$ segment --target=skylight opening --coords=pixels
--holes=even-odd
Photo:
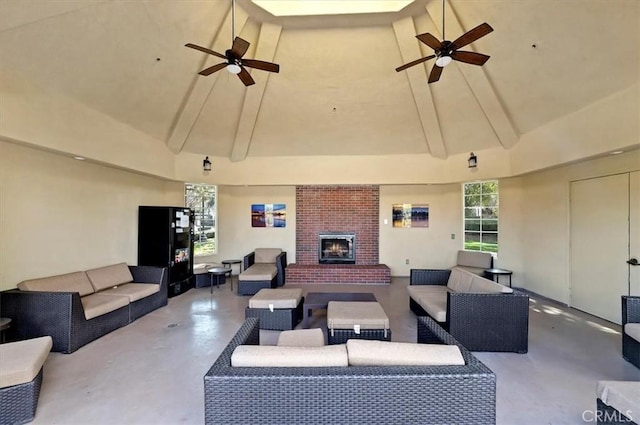
[[[413,2],[413,0],[304,0],[252,0],[253,3],[275,16],[300,16],[354,14],[397,12]]]

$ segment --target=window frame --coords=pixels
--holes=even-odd
[[[198,183],[185,183],[184,190],[184,202],[185,206],[192,209],[194,213],[194,235],[193,239],[194,251],[194,258],[214,255],[218,253],[217,210],[218,187],[214,185]],[[205,196],[199,200],[195,196],[195,200],[201,202],[201,208],[194,206],[193,202],[190,202],[190,191],[194,188],[203,188],[207,194],[214,196]],[[204,220],[211,221],[211,225],[206,225],[202,223]]]
[[[499,180],[483,180],[478,181],[462,183],[462,218],[463,250],[479,252],[488,252],[497,257],[499,249],[499,235],[500,229],[499,218],[499,212],[500,208],[499,201]],[[485,192],[486,185],[487,183],[495,185],[495,189],[490,192]],[[469,242],[468,237],[469,234],[477,235],[477,241]],[[467,186],[479,186],[478,190],[469,191]],[[478,243],[478,249],[474,249],[470,247],[469,243]],[[473,203],[467,201],[473,199]],[[487,237],[485,242],[485,234]]]

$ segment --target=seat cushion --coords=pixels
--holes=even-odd
[[[238,279],[242,281],[271,281],[275,277],[277,273],[277,269],[275,264],[261,264],[255,263],[239,275]]]
[[[289,330],[283,331],[278,335],[277,346],[291,346],[314,347],[325,346],[325,337],[321,328],[313,328],[311,329],[305,329]]]
[[[624,333],[635,340],[639,342],[640,342],[640,323],[628,323],[624,325]]]
[[[128,296],[124,295],[91,294],[81,298],[81,301],[84,309],[85,317],[88,320],[113,311],[126,306],[130,303]]]
[[[256,248],[254,252],[254,263],[260,263],[275,264],[277,256],[282,253],[282,249],[278,248]]]
[[[45,336],[16,342],[0,344],[0,388],[3,388],[30,382],[36,377],[43,365],[53,345],[51,336]]]
[[[405,365],[464,365],[465,363],[459,348],[455,345],[433,344],[424,344],[358,339],[351,339],[346,342],[349,361],[350,366],[376,366]]]
[[[353,302],[329,301],[327,309],[327,325],[329,329],[355,329],[356,325],[361,329],[389,329],[389,320],[386,314],[378,302]]]
[[[99,294],[128,296],[130,302],[134,302],[159,292],[160,290],[160,285],[156,284],[142,283],[128,283],[121,285],[101,291]]]
[[[256,293],[249,301],[249,308],[272,309],[287,309],[296,308],[301,301],[303,292],[301,288],[263,288]]]
[[[596,389],[597,397],[607,405],[617,410],[627,417],[629,412],[635,413],[628,416],[634,420],[640,413],[640,381],[598,381]]]
[[[443,323],[446,322],[447,316],[447,295],[448,289],[446,286],[438,285],[409,285],[408,290],[410,297],[424,309],[435,321]]]
[[[81,297],[95,292],[94,287],[92,286],[88,277],[84,271],[80,272],[76,272],[43,278],[28,280],[21,282],[17,285],[20,290],[31,291],[68,292],[78,292]]]
[[[346,346],[342,344],[316,347],[276,346],[242,345],[236,347],[231,357],[231,365],[234,367],[325,367],[348,366],[348,359]]]
[[[87,270],[86,272],[89,279],[96,292],[118,285],[134,281],[133,277],[126,263],[125,262],[98,268]]]

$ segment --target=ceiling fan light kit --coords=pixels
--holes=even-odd
[[[398,72],[427,61],[436,57],[435,63],[429,75],[428,82],[430,84],[439,80],[444,67],[451,63],[453,60],[469,64],[481,66],[490,58],[490,56],[470,51],[461,51],[459,49],[472,43],[482,37],[493,31],[492,27],[486,23],[481,24],[465,33],[452,42],[445,39],[445,9],[444,0],[442,0],[442,7],[443,11],[442,22],[442,29],[443,41],[439,41],[436,37],[429,33],[416,35],[417,39],[434,50],[434,54],[413,61],[396,68],[397,73]]]

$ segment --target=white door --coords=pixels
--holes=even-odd
[[[634,259],[640,264],[640,171],[630,173],[630,231],[629,260]],[[630,295],[636,295],[640,296],[640,265],[633,266],[629,265]]]
[[[621,295],[629,295],[629,266],[626,262],[629,258],[629,173],[571,182],[570,197],[570,283],[570,300],[571,306],[615,323],[621,324]]]

